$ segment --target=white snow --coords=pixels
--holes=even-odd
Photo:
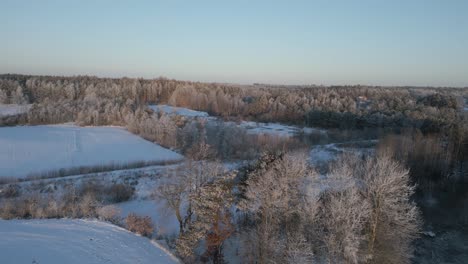
[[[145,140],[119,127],[80,127],[72,125],[48,125],[44,126],[34,126],[0,127],[0,176],[23,177],[33,173],[38,173],[65,168],[84,166],[91,166],[115,164],[124,164],[142,161],[164,161],[179,160],[183,158],[181,155]]]
[[[361,154],[368,154],[372,153],[373,149],[372,145],[378,142],[375,140],[363,140],[361,141],[352,141],[344,143],[332,143],[323,145],[319,145],[313,146],[310,152],[310,163],[315,166],[325,165],[337,159],[340,154],[348,153]],[[358,146],[362,144],[364,146]]]
[[[73,264],[124,263],[179,263],[179,261],[160,245],[144,237],[138,236],[112,224],[97,221],[60,219],[48,220],[0,220],[0,263],[17,263],[60,264],[64,263]]]
[[[290,126],[278,123],[265,123],[249,121],[242,121],[238,124],[233,122],[226,122],[230,124],[234,124],[247,130],[248,134],[257,134],[276,135],[282,137],[292,137],[301,133],[308,134],[320,133],[321,134],[326,133],[326,130],[319,129],[315,128],[303,128],[296,126]],[[177,115],[186,117],[191,118],[200,118],[207,119],[210,121],[223,121],[219,118],[211,116],[206,112],[199,111],[193,110],[187,108],[177,107],[166,105],[149,105],[149,107],[156,112],[163,112],[167,114],[173,115]]]
[[[167,208],[163,201],[149,200],[133,200],[126,202],[120,203],[114,205],[121,209],[121,217],[124,218],[130,213],[134,213],[140,216],[147,216],[151,217],[157,235],[167,236],[171,236],[179,234],[179,227],[177,218],[175,216],[174,212]]]
[[[324,130],[313,128],[302,128],[295,126],[290,126],[282,124],[276,123],[264,123],[248,121],[242,121],[239,126],[245,128],[249,134],[260,134],[275,135],[283,137],[291,137],[297,135],[301,133],[309,134],[318,133],[326,133],[326,131]]]
[[[11,104],[0,104],[0,117],[7,116],[11,116],[20,114],[28,112],[32,105],[30,104],[25,105]]]
[[[320,145],[314,146],[310,152],[311,163],[314,165],[318,165],[327,163],[334,160],[340,152],[340,149],[337,148],[335,144],[327,144],[325,145]]]
[[[200,111],[193,110],[186,108],[177,107],[166,105],[149,105],[149,106],[153,111],[158,112],[162,112],[166,114],[174,115],[178,115],[188,117],[209,117],[209,113]]]

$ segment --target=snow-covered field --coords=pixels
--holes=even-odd
[[[25,113],[30,109],[32,105],[30,104],[25,105],[11,104],[0,104],[0,117],[7,116],[11,116],[20,114]]]
[[[19,177],[65,168],[118,164],[125,164],[143,161],[149,162],[181,160],[182,156],[170,150],[145,140],[119,127],[80,127],[72,125],[48,125],[44,126],[32,126],[4,127],[0,128],[0,176]]]
[[[0,263],[15,263],[60,264],[65,263],[69,264],[118,263],[180,263],[177,259],[166,250],[158,244],[144,237],[138,236],[112,224],[96,221],[62,219],[56,220],[0,220]]]

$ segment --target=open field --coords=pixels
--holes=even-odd
[[[60,219],[62,220],[14,220],[8,221],[0,220],[0,259],[0,263],[88,263],[175,263],[179,263],[177,259],[156,243],[118,227],[104,222],[80,220]]]
[[[24,177],[34,174],[39,174],[55,170],[87,166],[102,166],[116,164],[129,164],[139,162],[161,162],[179,160],[183,159],[181,155],[145,140],[132,134],[121,128],[115,127],[79,127],[72,125],[48,125],[46,126],[25,126],[0,128],[0,177]]]

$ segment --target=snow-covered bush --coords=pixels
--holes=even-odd
[[[6,184],[0,188],[0,198],[11,198],[16,197],[20,195],[20,186],[17,184]]]
[[[153,233],[154,229],[152,222],[151,217],[147,216],[139,216],[133,213],[131,213],[126,217],[125,221],[127,229],[132,232],[142,235],[142,236],[151,237],[152,233]]]
[[[105,205],[107,206],[100,207],[97,211],[98,218],[101,220],[108,221],[112,223],[117,224],[120,222],[120,212],[121,212],[120,208],[114,205]]]
[[[124,184],[112,184],[108,189],[109,200],[112,202],[117,203],[128,201],[133,195],[135,190],[132,186]]]

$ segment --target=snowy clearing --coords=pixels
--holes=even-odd
[[[115,127],[80,127],[72,125],[48,125],[44,126],[0,127],[0,172],[0,176],[15,177],[23,177],[33,174],[38,174],[59,169],[86,166],[95,166],[117,164],[129,164],[136,162],[174,161],[184,159],[181,155],[145,140],[121,128]]]
[[[209,114],[206,112],[199,111],[188,109],[189,108],[176,107],[168,105],[149,105],[149,108],[156,112],[162,112],[166,114],[173,115],[178,115],[188,117],[209,117]]]
[[[121,203],[115,204],[121,211],[121,217],[123,218],[127,217],[129,213],[134,213],[140,216],[147,216],[151,217],[155,230],[156,235],[161,236],[176,236],[179,232],[179,227],[177,219],[173,211],[167,208],[164,202],[159,200],[150,200],[133,200]]]
[[[22,114],[28,112],[32,105],[30,104],[25,105],[11,104],[0,104],[0,117],[7,116],[12,116]]]
[[[249,121],[242,121],[239,123],[231,122],[227,122],[227,123],[236,125],[240,127],[245,129],[250,134],[259,134],[274,135],[282,137],[292,137],[302,133],[307,134],[315,134],[313,133],[325,134],[326,130],[314,128],[307,127],[303,128],[296,126],[290,126],[278,123],[264,123]],[[216,122],[220,121],[223,122],[222,119],[213,116],[209,116],[207,112],[193,110],[186,108],[170,106],[171,105],[149,105],[149,108],[156,112],[163,112],[170,115],[176,115],[185,117],[190,118],[202,118],[211,121]]]
[[[355,154],[371,154],[374,150],[375,145],[377,144],[377,140],[361,140],[363,141],[358,141],[342,143],[334,143],[322,145],[317,145],[312,148],[310,152],[310,161],[313,166],[319,167],[327,164],[337,159],[340,154],[348,153]]]
[[[307,134],[319,133],[322,134],[327,132],[321,129],[311,128],[306,127],[302,128],[295,126],[290,126],[277,123],[263,123],[247,121],[242,121],[239,126],[246,129],[248,133],[253,134],[260,134],[275,135],[283,137],[291,137],[302,133]]]
[[[90,264],[97,263],[179,263],[179,261],[160,245],[144,237],[138,236],[112,224],[96,221],[63,219],[55,220],[0,220],[0,263],[60,263],[77,264],[86,263]]]

